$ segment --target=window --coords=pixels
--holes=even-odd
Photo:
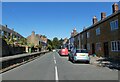
[[[82,49],[84,49],[84,46],[82,44]]]
[[[3,32],[2,30],[1,35],[4,36],[4,31]]]
[[[110,22],[111,31],[117,29],[118,29],[118,20],[115,20]]]
[[[87,50],[90,50],[90,45],[91,44],[87,43]]]
[[[77,42],[77,49],[79,49],[79,39]]]
[[[82,40],[83,38],[83,33],[82,35]]]
[[[118,46],[118,51],[120,51],[120,41],[117,42]]]
[[[100,28],[99,26],[96,30],[96,35],[100,35]]]
[[[100,42],[98,43],[96,43],[96,51],[97,51],[101,50],[101,46]]]
[[[78,37],[78,40],[80,40],[80,34]]]
[[[83,49],[84,50],[76,50],[76,53],[88,53],[88,51]]]
[[[87,38],[91,37],[90,36],[90,32],[87,32]]]
[[[111,44],[111,50],[114,51],[120,51],[120,41],[112,41]]]

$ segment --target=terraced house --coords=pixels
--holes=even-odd
[[[74,47],[74,43],[77,41],[73,39],[75,38],[75,37],[78,33],[75,27],[71,33],[71,36],[68,41],[68,47],[69,51]]]
[[[117,58],[120,59],[120,20],[119,22],[120,18],[120,10],[118,8],[118,4],[116,3],[115,2],[112,6],[112,10],[113,10],[112,14],[107,17],[106,18],[106,13],[104,12],[101,13],[101,19],[102,20],[98,21],[96,16],[93,17],[93,25],[92,25],[89,27],[88,27],[81,32],[80,31],[79,35],[75,36],[75,38],[80,38],[79,44],[81,44],[80,48],[84,48],[88,50],[90,50],[88,51],[92,53],[90,54],[97,54],[95,55],[100,56],[107,57],[115,59]]]
[[[15,29],[9,29],[7,25],[3,26],[4,25],[0,25],[0,36],[3,36],[7,38],[10,38],[11,35],[12,38],[16,38],[19,39],[24,37],[18,33],[13,30]]]
[[[47,38],[42,35],[38,34],[35,34],[34,30],[33,32],[32,30],[32,34],[27,37],[27,43],[32,45],[36,48],[39,48],[37,47],[41,45],[43,51],[47,45]]]

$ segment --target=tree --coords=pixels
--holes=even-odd
[[[47,44],[51,45],[52,46],[53,46],[52,42],[49,38],[47,41]]]
[[[30,47],[34,47],[34,44],[32,43],[28,43],[26,44]]]
[[[46,47],[49,47],[53,49],[56,49],[61,48],[62,44],[63,46],[63,41],[64,41],[61,37],[60,41],[57,37],[54,37],[53,40],[48,39],[47,44],[49,45]]]
[[[7,38],[3,37],[3,38],[6,42],[8,45],[13,45],[15,41],[12,36],[10,36]]]
[[[23,45],[27,45],[27,39],[25,38],[20,38],[18,42],[19,44]]]
[[[52,46],[48,44],[47,48],[50,52],[52,50]]]
[[[63,41],[62,37],[59,41],[59,47],[60,49],[63,44],[64,39]]]
[[[57,37],[55,37],[54,39],[53,37],[53,41],[52,44],[53,42],[53,46],[55,49],[59,48],[59,41]]]

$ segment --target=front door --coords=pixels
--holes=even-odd
[[[93,42],[92,47],[92,54],[95,54],[95,46]]]
[[[87,45],[85,43],[84,48],[85,49],[87,49]]]
[[[109,51],[108,42],[105,42],[104,45],[104,55],[105,57],[109,57]]]

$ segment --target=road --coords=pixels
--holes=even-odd
[[[88,64],[84,64],[78,63],[74,64],[69,61],[67,57],[63,57],[59,56],[60,55],[56,52],[51,52],[46,54],[41,57],[37,58],[37,59],[26,64],[22,65],[18,67],[8,71],[2,74],[2,79],[5,80],[118,80],[118,71],[111,70],[106,68],[97,67],[93,65]]]

